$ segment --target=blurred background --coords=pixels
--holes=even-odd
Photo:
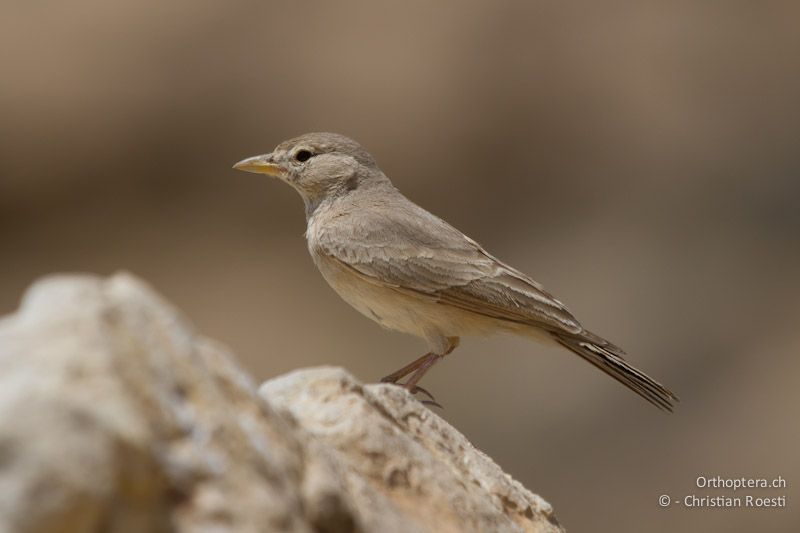
[[[439,412],[507,471],[554,505],[559,520],[571,531],[725,531],[790,531],[798,526],[800,356],[800,6],[797,2],[695,1],[603,2],[379,2],[129,1],[7,2],[0,17],[0,313],[13,312],[24,289],[38,276],[57,271],[134,272],[183,309],[200,331],[231,346],[258,381],[307,365],[339,365],[372,382],[422,354],[424,346],[415,339],[383,330],[347,306],[329,289],[306,254],[302,202],[290,188],[276,181],[230,169],[242,157],[268,152],[281,140],[309,131],[336,131],[361,141],[405,195],[459,227],[505,261],[531,275],[567,304],[584,324],[627,349],[631,361],[676,391],[683,401],[671,417],[661,413],[571,353],[510,338],[465,339],[461,347],[427,375],[424,383],[447,408]],[[757,496],[788,495],[788,508],[765,510],[659,508],[659,495],[733,496],[732,491],[695,488],[697,476],[786,478],[786,491],[749,491]]]

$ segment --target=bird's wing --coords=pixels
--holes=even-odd
[[[537,282],[493,257],[474,241],[443,221],[407,200],[386,208],[375,206],[330,220],[315,233],[312,245],[318,253],[322,253],[356,272],[367,281],[387,286],[399,291],[431,298],[438,302],[492,318],[538,327],[556,333],[577,334],[584,330],[564,305],[549,294]]]

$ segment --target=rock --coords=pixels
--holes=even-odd
[[[301,370],[273,380],[258,389],[225,348],[195,333],[183,317],[142,282],[121,273],[108,279],[86,276],[54,276],[36,283],[27,293],[18,312],[0,320],[0,532],[278,531],[282,532],[415,531],[561,531],[549,505],[503,473],[488,457],[473,448],[461,434],[402,390],[388,385],[362,385],[343,370],[331,368]]]
[[[339,482],[352,499],[358,520],[369,531],[395,532],[532,531],[560,531],[550,505],[507,475],[487,456],[473,447],[463,435],[401,388],[386,384],[362,385],[343,369],[325,367],[299,370],[269,381],[261,386],[260,393],[274,408],[297,421],[332,458],[339,471]]]

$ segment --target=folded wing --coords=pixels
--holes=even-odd
[[[314,243],[318,253],[323,253],[357,272],[371,282],[389,286],[399,291],[410,292],[484,316],[532,326],[555,332],[577,334],[583,329],[563,304],[554,298],[535,281],[493,257],[475,242],[445,222],[406,200],[399,209],[395,203],[391,209],[376,208],[360,212],[358,217],[341,217],[315,236]]]

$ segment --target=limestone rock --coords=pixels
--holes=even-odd
[[[260,389],[261,394],[272,406],[296,420],[332,457],[340,472],[340,482],[358,505],[354,506],[360,523],[369,531],[395,532],[534,531],[560,531],[550,505],[507,475],[487,456],[473,447],[463,435],[401,388],[387,384],[362,385],[343,369],[324,367],[299,370],[266,382]]]
[[[18,312],[0,320],[0,532],[274,531],[278,532],[417,531],[561,531],[548,504],[503,473],[489,458],[473,448],[458,432],[402,390],[388,385],[362,385],[342,370],[326,368],[299,371],[266,383],[260,393],[224,347],[195,333],[182,316],[144,284],[129,275],[121,274],[105,279],[89,276],[54,276],[38,282],[27,293]]]

